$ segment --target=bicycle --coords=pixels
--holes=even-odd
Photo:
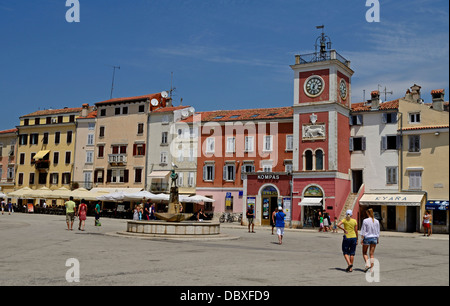
[[[233,222],[233,219],[230,213],[224,212],[220,217],[219,219],[220,223],[229,222]]]

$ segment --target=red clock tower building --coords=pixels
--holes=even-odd
[[[350,62],[333,50],[329,39],[323,32],[316,40],[316,53],[295,56],[295,64],[291,66],[294,72],[294,111],[293,124],[294,136],[292,200],[292,217],[293,227],[300,227],[317,226],[318,211],[325,211],[329,213],[331,221],[339,217],[351,192],[349,139],[350,139],[349,115],[351,108],[351,78],[354,72],[350,67]]]

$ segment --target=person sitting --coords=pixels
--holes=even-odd
[[[201,221],[199,222],[203,221],[206,217],[206,216],[203,211],[203,208],[201,208],[197,213],[197,221]]]

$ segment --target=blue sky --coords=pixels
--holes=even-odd
[[[109,99],[110,95],[113,65],[122,67],[116,73],[114,97],[135,96],[169,90],[173,71],[175,106],[183,99],[183,104],[194,106],[197,111],[283,106],[293,105],[293,73],[289,66],[294,63],[294,55],[313,52],[315,40],[320,33],[315,26],[324,24],[326,33],[333,41],[333,48],[350,61],[355,73],[352,80],[352,102],[362,102],[364,89],[367,98],[372,90],[388,88],[394,95],[388,95],[388,100],[404,96],[407,89],[414,84],[422,85],[422,96],[427,103],[431,101],[430,90],[445,88],[447,101],[449,93],[449,4],[447,0],[380,0],[380,23],[368,23],[365,18],[368,8],[365,0],[325,0],[319,1],[283,0],[80,0],[80,23],[68,23],[65,18],[66,12],[65,0],[0,0],[0,130],[14,128],[19,122],[19,117],[39,109],[77,107]]]

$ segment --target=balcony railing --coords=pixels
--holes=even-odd
[[[167,183],[152,183],[150,188],[151,188],[150,192],[165,192],[169,190],[169,184]]]
[[[50,161],[48,160],[38,160],[33,164],[35,164],[35,168],[38,170],[49,169],[50,165]]]
[[[127,155],[125,154],[109,154],[108,157],[108,162],[111,164],[126,164],[127,162]]]
[[[308,54],[300,55],[298,56],[299,60],[298,60],[297,64],[304,64],[318,62],[336,59],[345,65],[348,66],[350,65],[350,62],[334,50],[329,51],[312,53]]]

